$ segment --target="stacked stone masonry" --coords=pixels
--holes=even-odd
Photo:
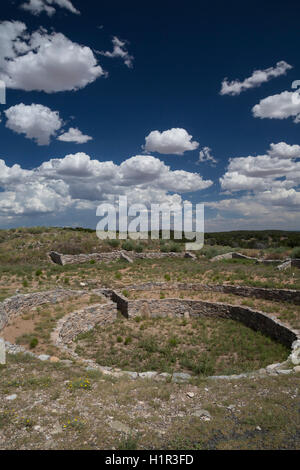
[[[238,320],[254,330],[258,330],[276,340],[289,347],[292,351],[288,361],[297,366],[300,362],[300,334],[282,323],[272,316],[250,308],[228,304],[187,299],[170,298],[157,300],[151,299],[130,300],[114,290],[102,288],[89,291],[103,297],[104,303],[89,306],[67,315],[58,321],[56,328],[51,336],[53,343],[63,351],[93,367],[108,373],[107,368],[96,365],[93,361],[88,361],[83,358],[79,358],[74,352],[74,340],[79,334],[90,330],[96,325],[106,325],[115,321],[118,309],[128,319],[138,316],[159,317],[199,317],[203,316],[227,318]],[[9,321],[29,309],[43,304],[60,302],[78,295],[87,293],[87,291],[61,290],[42,292],[16,296],[6,300],[0,304],[0,331],[6,326]],[[197,284],[190,284],[178,283],[174,285],[167,283],[149,283],[127,287],[130,290],[170,290],[176,286],[176,289],[184,289],[196,291],[200,289],[234,293],[238,295],[255,296],[274,299],[274,294],[277,299],[299,303],[299,292],[290,290],[247,288],[242,288],[235,286],[205,286]],[[134,379],[139,375],[135,373],[123,372]],[[120,372],[108,372],[119,376]],[[149,377],[144,374],[140,377]],[[277,368],[279,370],[281,365],[279,364]],[[158,373],[152,373],[155,377]],[[269,371],[274,372],[271,367]],[[241,374],[246,377],[250,375]]]

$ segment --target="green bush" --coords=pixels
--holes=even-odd
[[[108,240],[108,242],[107,242],[110,247],[115,248],[119,247],[120,243],[121,242],[117,239],[111,239],[113,240]]]
[[[300,247],[296,247],[292,250],[291,257],[295,259],[298,258],[296,259],[300,258]]]
[[[37,338],[33,338],[30,342],[30,349],[32,349],[36,348],[38,344],[38,340]]]
[[[141,253],[145,250],[144,249],[143,245],[139,244],[137,246],[136,244],[135,251],[135,252],[140,253]]]
[[[133,251],[135,246],[134,247],[134,243],[131,241],[125,241],[122,245],[122,249],[126,251]]]

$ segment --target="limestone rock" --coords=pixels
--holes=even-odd
[[[192,416],[198,417],[204,421],[210,421],[212,418],[210,414],[207,410],[201,409],[196,409],[192,414]]]
[[[38,359],[44,362],[49,360],[50,358],[50,356],[48,355],[42,355],[38,356]]]
[[[300,365],[300,347],[296,349],[295,348],[292,354],[290,355],[290,359],[293,365]]]
[[[278,266],[277,265],[277,269],[281,271],[285,270],[289,268],[291,268],[292,265],[291,260],[287,260],[289,261],[286,261]]]
[[[6,363],[6,352],[5,343],[3,339],[1,337],[0,339],[0,365],[5,365]]]
[[[110,427],[114,430],[118,432],[121,432],[126,434],[130,434],[131,430],[130,429],[127,425],[124,424],[119,421],[113,421],[110,423]]]
[[[13,401],[17,399],[17,395],[15,394],[14,394],[7,396],[5,399],[8,401]]]
[[[53,355],[50,359],[51,364],[52,363],[56,363],[60,362],[60,359],[54,356]]]
[[[130,257],[125,254],[126,253],[121,252],[120,257],[120,259],[127,261],[129,263],[133,263],[133,261]]]
[[[186,252],[184,256],[186,258],[192,259],[193,260],[197,260],[197,256],[193,253],[189,252]]]
[[[143,372],[138,374],[140,378],[147,379],[153,379],[156,375],[157,377],[157,372],[153,372],[152,371],[148,372]]]
[[[177,383],[189,381],[191,379],[191,375],[186,373],[174,373],[172,379],[173,382]]]

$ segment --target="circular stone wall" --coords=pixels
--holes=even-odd
[[[155,372],[147,372],[143,373],[115,371],[109,368],[99,366],[94,362],[79,357],[70,347],[73,340],[77,335],[92,328],[97,324],[104,325],[115,320],[117,313],[117,309],[127,318],[133,318],[141,314],[152,318],[171,315],[175,317],[221,317],[240,321],[252,329],[257,330],[291,348],[291,354],[286,362],[281,364],[271,365],[259,373],[293,373],[292,367],[300,365],[300,336],[298,331],[293,330],[273,317],[262,312],[245,307],[221,303],[177,299],[149,300],[129,300],[117,292],[110,289],[98,289],[90,292],[104,295],[109,299],[107,304],[95,305],[70,314],[64,317],[59,321],[55,330],[52,334],[52,340],[54,344],[63,350],[69,352],[74,358],[79,359],[92,367],[100,369],[104,373],[117,376],[127,375],[133,378],[139,377],[154,377],[164,379],[169,378],[169,374],[159,374]],[[15,296],[0,303],[0,331],[4,328],[10,318],[20,315],[25,309],[51,302],[55,303],[87,291],[58,290]],[[188,380],[192,377],[187,374],[174,373],[173,376],[174,380]],[[234,376],[225,376],[225,378],[241,378],[257,374],[257,372]]]

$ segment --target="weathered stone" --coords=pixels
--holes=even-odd
[[[5,342],[1,337],[0,340],[0,365],[5,365],[6,363],[6,351]]]
[[[50,362],[52,363],[56,363],[60,362],[60,359],[54,356],[50,357]]]
[[[300,366],[295,366],[297,367],[293,367],[295,368],[293,369],[295,373],[300,373]]]
[[[293,373],[294,372],[293,369],[289,369],[285,370],[281,369],[277,369],[277,373],[280,375],[288,375]]]
[[[269,370],[273,370],[279,368],[281,365],[281,363],[273,363],[275,364],[268,365],[266,369]]]
[[[133,263],[133,261],[129,256],[122,252],[121,251],[120,258],[122,260],[124,260],[129,263]]]
[[[210,421],[212,419],[211,415],[207,410],[201,409],[196,409],[192,414],[192,416],[198,417],[205,421]]]
[[[172,377],[172,381],[176,383],[184,382],[188,381],[193,377],[189,374],[185,373],[174,373]]]
[[[151,372],[143,372],[138,374],[140,378],[147,379],[153,379],[157,374],[157,372],[149,371]]]
[[[43,361],[44,362],[50,360],[50,356],[48,355],[42,355],[38,356],[39,360]]]
[[[189,252],[186,252],[184,257],[189,259],[196,260],[197,260],[197,256],[193,253]]]
[[[93,253],[89,254],[69,255],[65,255],[52,251],[49,254],[50,259],[55,263],[63,266],[69,264],[76,264],[87,263],[91,261],[100,262],[109,262],[117,260],[122,258],[124,254],[122,251],[114,251],[106,253]],[[136,259],[152,259],[175,258],[184,258],[184,252],[174,253],[148,252],[143,253],[139,253],[131,252],[130,257],[131,262]]]
[[[114,430],[118,432],[121,432],[126,434],[130,434],[131,430],[128,426],[124,424],[119,421],[113,421],[110,423],[110,427]]]
[[[296,349],[294,349],[294,350],[290,356],[290,359],[293,365],[300,365],[300,348]]]
[[[292,265],[291,260],[287,260],[289,261],[286,261],[278,266],[277,265],[277,269],[281,271],[285,270],[289,268],[291,268]]]
[[[13,401],[17,399],[17,395],[16,394],[12,394],[12,395],[7,396],[4,398],[8,401]]]
[[[171,380],[172,376],[171,374],[167,373],[161,373],[156,376],[155,375],[155,380],[162,381],[164,381]]]

